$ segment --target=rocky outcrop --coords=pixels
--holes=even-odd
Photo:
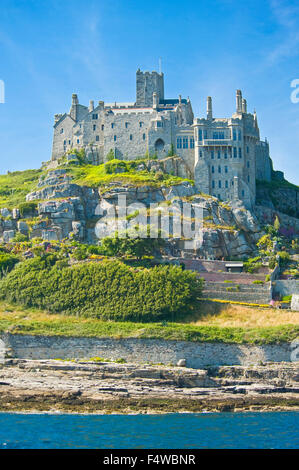
[[[35,191],[27,195],[27,202],[38,201],[37,210],[38,219],[29,227],[26,220],[17,221],[20,216],[16,214],[15,219],[10,211],[2,209],[2,220],[0,220],[0,235],[6,241],[12,240],[17,230],[31,237],[41,237],[46,240],[59,240],[72,236],[83,242],[98,243],[99,237],[111,235],[117,230],[133,228],[137,223],[144,226],[150,223],[148,210],[159,203],[161,228],[169,225],[169,235],[166,247],[170,254],[197,254],[212,259],[224,257],[243,257],[254,253],[256,240],[261,236],[261,228],[255,215],[244,207],[240,201],[235,201],[229,205],[220,202],[212,197],[196,193],[195,187],[187,180],[168,187],[162,183],[155,186],[113,182],[97,188],[86,187],[73,183],[66,169],[58,168],[50,171],[40,179]],[[170,157],[161,161],[155,160],[140,163],[139,171],[172,172],[177,175],[180,167],[182,175],[188,175],[188,169],[180,165],[176,158]],[[181,217],[183,224],[190,219],[190,227],[182,228],[181,236],[176,236],[174,225],[175,216]],[[128,207],[128,211],[120,216],[118,209],[121,200]],[[203,225],[198,228],[197,214],[201,214],[204,220]],[[188,206],[187,213],[183,211]],[[118,221],[114,217],[119,216]],[[201,233],[203,241],[201,245]]]
[[[0,411],[24,411],[37,410],[42,411],[95,412],[108,413],[112,412],[129,413],[133,411],[141,413],[191,411],[222,411],[299,409],[298,364],[266,364],[262,366],[248,367],[229,366],[223,367],[215,367],[203,370],[195,370],[182,367],[130,364],[121,364],[105,362],[79,361],[71,362],[56,360],[35,360],[3,359],[0,370]]]

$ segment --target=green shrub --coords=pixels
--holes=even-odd
[[[0,298],[27,306],[39,307],[55,313],[62,312],[68,314],[115,320],[152,321],[171,318],[173,320],[176,315],[188,315],[202,291],[202,280],[198,280],[195,273],[188,271],[184,271],[178,266],[159,266],[149,269],[133,269],[118,261],[103,261],[99,263],[84,263],[65,268],[46,266],[46,260],[35,258],[20,264],[0,282]]]
[[[252,284],[264,284],[264,281],[260,280],[256,280],[252,281]]]
[[[26,216],[34,214],[36,212],[38,204],[36,202],[32,201],[30,202],[26,202],[19,204],[19,209],[21,217],[26,217]]]
[[[280,264],[283,266],[287,264],[290,259],[290,254],[288,252],[284,251],[280,251],[276,254],[278,255],[280,260]]]
[[[23,234],[19,232],[18,231],[13,239],[13,242],[17,243],[19,242],[23,242],[28,240],[28,236]]]
[[[14,267],[19,261],[19,260],[16,256],[11,254],[5,253],[0,252],[0,277],[1,277],[7,272],[11,271]]]

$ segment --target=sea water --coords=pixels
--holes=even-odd
[[[233,413],[183,413],[156,415],[90,415],[68,414],[34,414],[0,413],[0,448],[5,449],[103,449],[133,449],[144,448],[157,449],[161,448],[170,449],[195,449],[228,448],[243,449],[266,448],[299,448],[299,412],[255,412]]]

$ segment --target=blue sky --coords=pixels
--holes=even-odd
[[[270,149],[275,168],[283,170],[290,181],[298,184],[299,122],[299,105],[291,102],[291,81],[299,77],[299,1],[275,0],[184,0],[147,0],[108,0],[0,0],[0,79],[5,82],[5,103],[0,104],[0,173],[16,169],[36,168],[50,158],[53,120],[53,114],[69,110],[72,92],[77,92],[81,103],[88,104],[89,99],[111,101],[135,101],[135,73],[138,67],[144,70],[158,70],[160,56],[165,77],[165,97],[190,96],[195,116],[204,116],[206,95],[212,95],[215,117],[228,117],[235,109],[235,89],[240,88],[248,103],[248,111],[252,112],[256,108],[262,138],[267,137],[270,143]]]

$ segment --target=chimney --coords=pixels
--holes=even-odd
[[[94,110],[94,102],[95,101],[91,100],[89,102],[89,109],[88,107],[90,113],[91,112]]]
[[[238,113],[242,113],[242,94],[241,90],[237,90],[236,93],[236,112]]]
[[[212,99],[209,95],[207,98],[207,118],[208,120],[212,120],[213,119],[212,106]]]
[[[247,103],[246,99],[242,99],[242,111],[243,113],[247,113]]]
[[[70,112],[70,116],[76,121],[77,121],[77,106],[79,103],[78,99],[77,94],[72,94],[72,103]]]

